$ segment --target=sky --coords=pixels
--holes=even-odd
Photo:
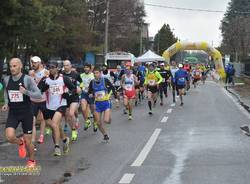
[[[154,36],[163,25],[164,23],[169,24],[175,35],[182,41],[189,41],[194,42],[201,41],[205,41],[216,47],[220,45],[222,39],[221,35],[220,26],[224,13],[218,13],[198,12],[178,10],[155,7],[145,5],[146,15],[147,13],[146,21],[149,25],[149,35]],[[230,0],[144,0],[144,3],[167,6],[197,9],[206,9],[215,10],[226,11]]]

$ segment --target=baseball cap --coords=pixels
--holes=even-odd
[[[165,66],[165,64],[164,63],[160,63],[160,66]]]
[[[33,56],[31,59],[31,61],[37,63],[37,62],[41,62],[41,58],[37,56]]]
[[[183,64],[179,64],[178,66],[179,68],[183,68]]]

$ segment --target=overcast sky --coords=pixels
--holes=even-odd
[[[165,23],[169,24],[175,34],[180,40],[195,41],[206,41],[215,46],[219,45],[221,41],[220,22],[222,20],[224,13],[216,13],[198,12],[178,10],[168,9],[156,7],[149,6],[145,5],[146,13],[147,15],[146,22],[150,24],[149,28],[149,32],[150,36],[154,36],[162,26]],[[156,4],[161,5],[178,7],[198,9],[204,9],[219,10],[226,11],[228,4],[231,0],[144,0],[144,3]]]

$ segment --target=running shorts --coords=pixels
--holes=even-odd
[[[18,127],[19,123],[22,123],[22,127],[24,135],[25,134],[32,134],[33,122],[33,117],[32,108],[29,109],[13,110],[10,109],[8,113],[8,116],[6,124],[6,128],[12,128],[16,129]]]

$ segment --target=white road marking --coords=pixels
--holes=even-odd
[[[176,104],[174,103],[169,106],[174,107],[175,107]]]
[[[0,176],[0,183],[3,183],[5,181],[1,178],[1,174]]]
[[[161,123],[166,123],[168,119],[168,117],[164,116],[161,121]]]
[[[168,109],[167,112],[168,114],[172,113],[172,110],[174,109]]]
[[[119,182],[119,184],[127,184],[131,183],[132,179],[134,178],[135,174],[126,173],[126,175],[125,173]]]
[[[162,129],[157,128],[152,135],[140,153],[136,159],[132,164],[131,166],[134,167],[140,167],[142,165],[150,151],[151,151],[152,148],[159,136]]]

